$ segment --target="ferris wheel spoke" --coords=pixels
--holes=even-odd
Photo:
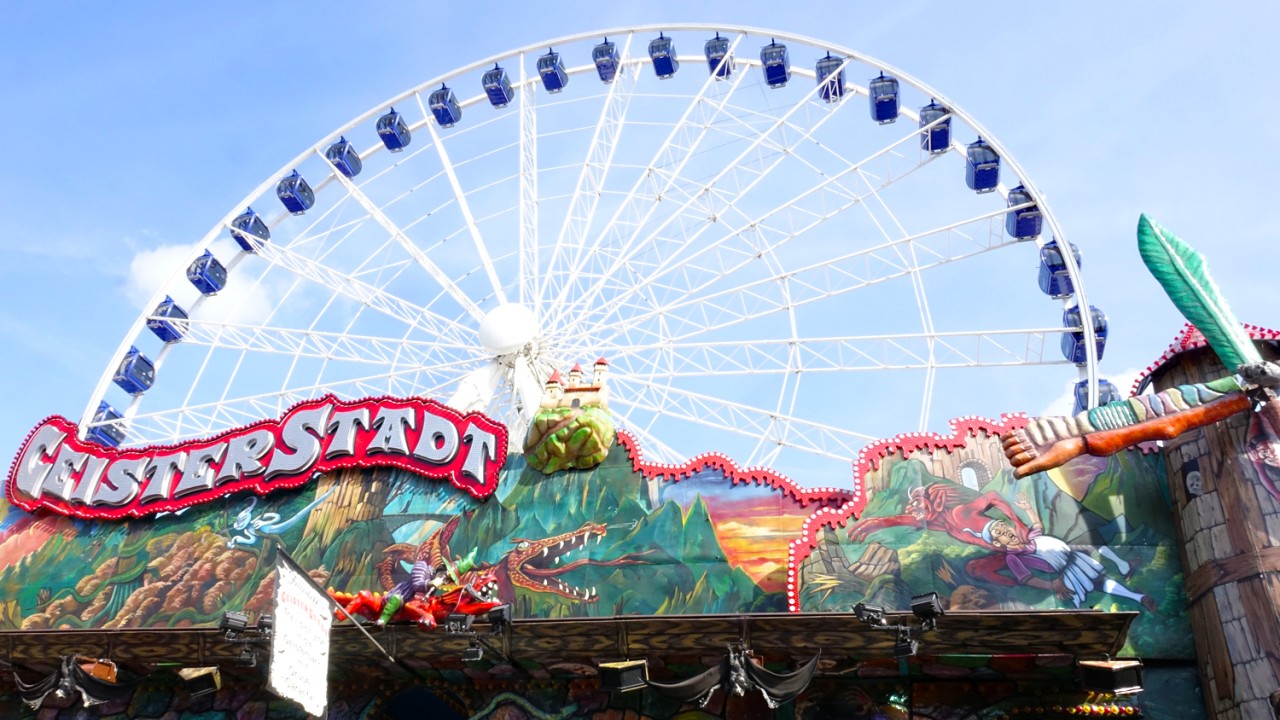
[[[519,195],[518,199],[519,223],[519,300],[523,303],[533,299],[534,291],[539,275],[538,212],[539,198],[537,180],[538,161],[537,150],[537,131],[536,90],[532,81],[527,75],[525,56],[521,54],[519,58],[520,75],[519,94]]]
[[[745,79],[746,73],[738,73],[718,99],[708,106],[707,96],[717,82],[714,76],[708,76],[645,169],[618,206],[606,225],[589,244],[585,243],[577,248],[578,254],[567,266],[567,272],[556,275],[564,280],[558,289],[545,288],[542,297],[556,296],[551,306],[558,308],[563,307],[575,280],[607,241],[621,241],[646,224],[659,205],[658,200],[676,183],[685,165],[709,133],[715,119]],[[649,201],[646,207],[636,207],[641,199]],[[552,323],[558,323],[563,312],[552,318]],[[650,193],[642,193],[643,188],[653,188]],[[733,42],[734,49],[742,36]]]
[[[923,275],[919,270],[919,260],[914,243],[907,243],[911,266],[916,268],[910,276],[923,330],[926,334],[934,334],[934,325],[924,281]],[[937,366],[934,362],[934,352],[938,349],[932,341],[928,347],[930,365],[925,374],[923,388],[921,395],[921,408],[917,427],[918,431],[924,431],[928,426]],[[906,229],[865,174],[860,172],[860,177],[866,185],[875,195],[877,203],[895,226],[897,236],[906,235]],[[886,240],[890,238],[889,232],[884,232]],[[877,227],[883,227],[876,220]]]
[[[216,402],[195,404],[173,409],[137,414],[128,419],[131,442],[142,444],[158,442],[180,435],[211,435],[268,418],[280,416],[292,406],[327,393],[347,400],[387,394],[389,385],[409,378],[421,372],[421,367],[332,382],[290,388],[279,391],[240,397],[225,397]],[[421,396],[442,397],[460,378],[453,377],[447,381],[424,389],[421,383],[407,382],[404,387],[417,387]]]
[[[447,294],[463,308],[469,315],[478,320],[483,318],[483,313],[475,303],[411,240],[404,233],[365,193],[339,170],[334,168],[333,176],[346,191],[391,237],[407,254],[441,286]],[[316,155],[327,162],[325,155],[317,148]]]
[[[208,436],[262,420],[282,415],[292,406],[328,393],[344,400],[355,400],[362,397],[386,395],[388,380],[416,373],[416,368],[397,373],[387,373],[335,383],[325,383],[250,396],[222,398],[218,401],[134,415],[128,419],[129,439],[139,445],[164,441],[174,437]]]
[[[797,292],[788,304],[777,297],[773,288],[784,277],[776,276],[757,280],[711,294],[673,303],[659,309],[638,314],[610,325],[614,332],[606,340],[660,317],[667,322],[679,323],[683,334],[669,338],[674,341],[727,327],[794,307],[849,293],[871,285],[1015,244],[1017,240],[1005,237],[997,221],[1007,212],[1000,209],[787,272],[785,277]],[[924,257],[922,262],[914,264],[904,262],[895,254],[896,247],[912,242]],[[989,226],[985,235],[976,233],[971,237],[963,231],[970,226],[980,227],[984,222]]]
[[[426,308],[417,306],[370,284],[275,244],[263,243],[257,246],[256,254],[264,260],[296,275],[303,277],[346,297],[425,332],[435,334],[456,343],[464,342],[463,338],[473,335],[475,331],[457,322],[445,318]]]
[[[782,375],[807,373],[842,373],[889,370],[941,368],[967,368],[1054,364],[1070,364],[1065,360],[1045,357],[1046,342],[1063,330],[1059,327],[1052,328],[875,335],[811,338],[789,338],[743,341],[691,342],[621,345],[610,347],[608,352],[612,365],[627,376],[659,380],[664,377],[715,377],[729,375]],[[657,366],[651,359],[655,353],[662,353],[665,362]]]
[[[619,375],[618,384],[626,389],[617,396],[623,399],[614,402],[630,405],[655,413],[678,417],[682,420],[768,443],[775,443],[811,454],[846,459],[855,457],[859,449],[876,437],[790,416],[786,416],[767,410],[674,387],[659,387],[639,379]]]
[[[580,171],[574,192],[551,255],[548,268],[559,267],[561,253],[569,247],[581,247],[586,241],[587,234],[591,228],[620,137],[625,126],[625,117],[632,98],[632,88],[640,76],[641,64],[630,62],[630,47],[635,34],[628,34],[621,52],[619,72],[607,91],[595,128],[587,157]]]
[[[484,240],[471,210],[467,196],[459,180],[454,166],[434,124],[429,121],[424,124],[431,136],[432,144],[436,149],[438,156],[454,195],[455,200],[463,218],[478,255],[498,301],[505,304],[507,300],[502,282],[498,278],[496,270]],[[429,115],[424,107],[424,115]]]
[[[577,322],[608,317],[637,294],[674,273],[680,274],[685,297],[697,297],[700,292],[725,278],[730,278],[767,252],[772,252],[821,224],[864,202],[877,193],[874,186],[861,193],[853,192],[842,183],[846,177],[859,175],[863,167],[892,152],[904,142],[918,140],[913,133],[831,174],[815,172],[820,181],[815,185],[758,215],[749,218],[709,243],[697,242],[702,234],[718,224],[702,220],[693,232],[676,241],[666,242],[667,253],[657,253],[658,261],[654,267],[644,269],[638,282],[594,308],[584,309]],[[931,156],[907,171],[887,181],[886,185],[900,181],[932,160]]]
[[[391,365],[409,365],[432,370],[454,367],[480,359],[479,350],[471,345],[454,345],[431,341],[393,340],[344,332],[330,332],[218,322],[191,318],[188,322],[189,334],[183,337],[184,344],[348,362]],[[455,359],[469,354],[476,355],[465,360]]]
[[[663,461],[674,464],[684,462],[690,459],[688,454],[683,455],[678,451],[646,429],[632,424],[628,424],[625,416],[622,416],[622,424],[626,431],[638,440],[639,444],[634,450],[640,460]]]
[[[616,255],[608,252],[593,253],[591,260],[604,268],[602,276],[565,309],[567,313],[583,312],[583,306],[596,297],[601,287],[615,273],[627,266],[642,250],[651,249],[660,258],[667,247],[678,247],[688,243],[688,232],[676,232],[661,249],[650,245],[675,220],[691,219],[699,226],[706,227],[708,218],[714,218],[723,213],[724,207],[713,207],[714,189],[727,178],[735,198],[746,194],[762,180],[798,146],[809,141],[815,132],[833,118],[846,103],[839,103],[803,132],[800,138],[790,145],[777,144],[777,154],[764,167],[754,167],[744,162],[764,145],[775,143],[772,139],[779,129],[785,127],[792,116],[808,108],[810,100],[818,94],[820,88],[815,85],[804,97],[765,129],[755,134],[751,142],[713,178],[687,193],[686,201],[645,236],[641,236],[658,204],[652,202],[642,221],[630,229],[630,234],[622,238]],[[674,187],[684,168],[683,161],[670,176],[667,188]],[[698,209],[692,218],[684,214],[695,205]]]

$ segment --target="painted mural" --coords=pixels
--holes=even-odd
[[[266,496],[238,495],[146,520],[97,522],[9,508],[0,526],[0,589],[5,599],[0,619],[4,628],[177,627],[217,623],[226,607],[264,612],[272,584],[268,558],[273,547],[285,547],[323,585],[340,589],[387,588],[402,578],[418,555],[434,553],[453,562],[472,553],[477,567],[494,573],[500,599],[513,605],[517,617],[564,617],[597,615],[785,611],[786,547],[814,508],[840,504],[849,494],[806,492],[765,471],[742,474],[725,458],[710,455],[682,468],[647,469],[633,443],[627,439],[592,470],[563,472],[549,478],[514,457],[504,470],[498,495],[485,503],[398,469],[345,470],[327,475],[307,487]]]
[[[849,613],[860,605],[906,611],[913,596],[932,591],[953,611],[1087,609],[1136,612],[1124,654],[1178,661],[1193,657],[1171,502],[1160,455],[1134,449],[1103,458],[1083,456],[1052,470],[1016,479],[999,436],[1027,425],[1026,416],[955,420],[950,436],[914,433],[870,444],[854,462],[852,489],[803,486],[767,468],[742,466],[714,451],[674,464],[649,461],[633,435],[613,427],[607,408],[607,361],[600,359],[589,380],[577,365],[564,380],[553,374],[520,455],[506,455],[505,429],[478,415],[453,413],[439,404],[385,399],[298,406],[282,418],[181,447],[109,451],[73,441],[74,427],[45,423],[25,443],[9,475],[11,505],[0,520],[0,629],[22,631],[215,627],[229,609],[257,618],[273,612],[275,550],[284,550],[352,616],[432,631],[457,611],[480,615],[505,604],[514,618],[596,618],[763,613]],[[1070,655],[964,658],[930,655],[926,632],[917,657],[812,657],[813,691],[773,702],[727,684],[695,699],[666,697],[658,690],[621,696],[600,691],[593,668],[566,661],[519,669],[500,658],[475,668],[452,656],[411,670],[462,717],[722,718],[773,717],[905,717],[909,707],[933,717],[995,717],[1048,706],[1054,713],[1139,712],[1132,701],[1084,707]],[[163,714],[202,716],[236,700],[262,703],[263,717],[294,717],[246,677],[241,687],[195,703],[180,687],[152,677],[161,689],[133,694]],[[373,717],[391,707],[415,685],[401,676],[373,695],[343,694],[328,717]],[[653,679],[677,684],[703,672],[705,657],[649,657]],[[498,692],[520,674],[558,683]],[[351,677],[355,690],[367,689],[367,678]],[[505,463],[486,463],[499,447]]]
[[[701,455],[680,466],[648,463],[633,438],[623,432],[598,466],[547,475],[513,455],[504,466],[495,496],[486,501],[397,468],[339,469],[298,490],[267,495],[239,494],[153,518],[98,522],[10,508],[0,525],[0,625],[9,629],[215,625],[226,608],[266,612],[273,584],[268,557],[274,547],[285,547],[325,588],[385,591],[404,581],[416,560],[441,558],[492,575],[500,601],[511,604],[516,618],[849,610],[858,602],[905,610],[912,595],[935,590],[955,609],[1093,609],[1138,611],[1127,649],[1145,657],[1192,658],[1170,502],[1159,455],[1131,451],[1104,458],[1084,457],[1053,471],[1015,481],[996,436],[1026,418],[1006,417],[999,423],[965,419],[950,438],[914,434],[870,445],[856,463],[857,490],[805,489],[763,468],[743,469],[719,454]]]
[[[792,558],[799,567],[797,602],[803,610],[849,609],[859,602],[887,608],[907,608],[913,595],[937,591],[954,610],[1073,609],[1124,610],[1140,612],[1130,631],[1126,651],[1143,657],[1193,658],[1172,502],[1160,454],[1133,450],[1105,457],[1084,456],[1054,470],[1016,480],[1002,453],[1000,434],[1026,421],[1010,415],[998,423],[972,419],[954,422],[951,437],[909,434],[869,446],[858,460],[862,511],[822,509],[815,514]]]

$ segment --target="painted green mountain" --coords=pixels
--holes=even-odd
[[[633,470],[625,452],[615,447],[600,465],[590,470],[566,471],[548,477],[529,467],[519,474],[501,502],[490,501],[478,507],[453,538],[450,551],[459,555],[476,546],[480,560],[496,563],[513,547],[509,538],[539,539],[576,530],[589,522],[606,526],[606,536],[589,547],[589,558],[602,562],[626,556],[636,558],[634,564],[614,566],[587,565],[564,574],[563,581],[577,587],[594,589],[600,599],[593,603],[575,602],[552,594],[520,591],[517,609],[534,616],[741,612],[773,603],[744,571],[729,567],[704,502],[699,498],[685,515],[676,502],[668,502],[652,510],[648,506],[647,480]]]

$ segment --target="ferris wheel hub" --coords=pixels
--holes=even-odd
[[[481,322],[478,333],[480,341],[485,349],[496,356],[510,355],[522,349],[537,337],[538,325],[536,317],[532,310],[521,304],[508,303],[500,305],[487,313]]]

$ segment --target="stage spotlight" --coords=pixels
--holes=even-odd
[[[1109,693],[1116,695],[1125,695],[1141,692],[1143,688],[1142,665],[1141,660],[1132,659],[1128,660],[1078,661],[1082,672],[1082,681],[1084,689],[1088,691]]]
[[[893,649],[893,657],[899,659],[914,656],[918,650],[918,642],[910,637],[910,630],[905,626],[900,626],[897,635]]]
[[[871,626],[882,626],[886,624],[885,613],[887,612],[881,607],[865,605],[867,604],[860,602],[854,606],[853,610],[856,618],[860,621]]]
[[[924,594],[913,596],[911,600],[911,610],[921,621],[922,630],[934,630],[937,626],[937,619],[945,614],[937,591]]]
[[[265,634],[270,634],[275,620],[271,614],[264,614],[260,616],[257,625],[258,630],[259,630]]]
[[[598,667],[601,686],[605,691],[620,691],[624,692],[645,687],[647,683],[647,661],[642,659],[600,663]]]
[[[247,630],[249,626],[249,616],[244,613],[230,612],[224,612],[218,629],[231,633],[241,633]]]
[[[444,626],[446,633],[451,635],[466,634],[471,632],[471,626],[474,620],[474,616],[462,613],[455,613],[450,615],[445,619]]]
[[[205,667],[183,668],[178,670],[178,674],[183,679],[192,699],[213,693],[220,689],[221,685],[220,670],[215,666]]]
[[[494,634],[502,634],[510,624],[510,605],[499,605],[488,612],[487,619],[491,626],[491,632]]]
[[[464,662],[475,662],[480,661],[483,657],[483,649],[474,638],[470,643],[467,649],[462,652],[461,659]]]

